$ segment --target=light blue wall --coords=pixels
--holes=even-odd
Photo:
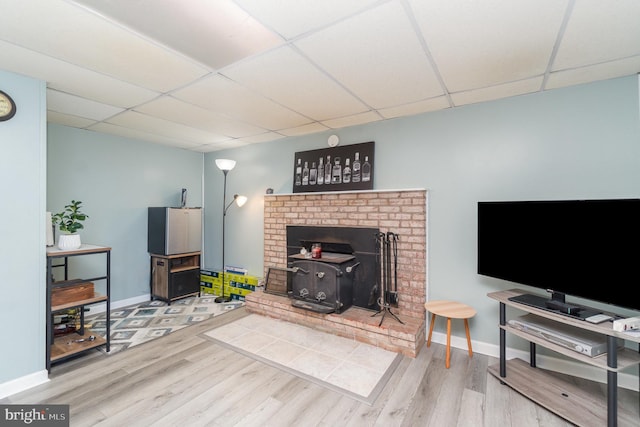
[[[83,211],[89,215],[80,233],[82,242],[92,244],[111,247],[111,300],[117,302],[149,293],[149,256],[147,250],[147,207],[152,206],[180,206],[181,188],[187,188],[187,207],[202,206],[202,154],[103,134],[50,124],[48,128],[48,178],[47,209],[53,212],[60,212],[73,199],[82,201]],[[72,258],[71,277],[95,277],[95,272],[104,271],[104,256],[96,255],[93,260],[88,257]],[[103,281],[95,286],[104,286]]]
[[[0,391],[4,382],[24,376],[37,376],[45,367],[45,295],[43,286],[45,275],[45,229],[46,161],[46,111],[45,86],[42,82],[0,70],[0,89],[11,96],[17,105],[16,115],[9,121],[0,122],[0,186],[2,199],[0,213],[0,339],[2,347],[0,351]]]
[[[429,194],[428,255],[428,293],[430,299],[451,299],[465,302],[477,308],[478,314],[471,323],[472,339],[497,344],[498,305],[486,296],[488,292],[517,286],[512,283],[476,275],[476,203],[481,200],[502,200],[640,197],[640,136],[638,78],[634,76],[474,105],[407,118],[391,120],[315,135],[206,154],[205,159],[205,176],[217,177],[223,174],[215,168],[213,158],[226,157],[239,161],[235,169],[229,173],[229,191],[248,195],[250,199],[245,207],[227,215],[226,263],[244,266],[256,274],[262,274],[262,246],[263,196],[266,188],[271,187],[278,193],[291,193],[294,152],[328,147],[326,141],[331,132],[340,135],[341,144],[375,141],[376,156],[375,189],[427,188]],[[221,194],[207,186],[205,201],[209,212],[218,205]],[[208,251],[206,262],[217,267],[215,251]],[[216,241],[211,229],[207,229],[208,243]],[[459,325],[453,325],[458,335],[465,334]],[[436,328],[442,331],[445,324],[437,324]]]

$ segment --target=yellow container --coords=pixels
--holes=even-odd
[[[215,294],[212,288],[203,286],[201,286],[200,289],[201,294],[210,294],[215,295]]]

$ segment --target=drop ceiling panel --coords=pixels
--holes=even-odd
[[[504,98],[507,93],[511,96],[526,94],[538,91],[542,85],[543,77],[542,76],[534,78],[490,87],[468,91],[450,95],[455,106],[459,106],[469,104],[494,100]]]
[[[329,120],[321,122],[324,125],[330,128],[335,129],[351,126],[360,125],[377,121],[382,120],[382,117],[378,114],[374,112],[366,112],[359,114],[350,116],[336,119]]]
[[[413,115],[445,109],[450,107],[449,99],[446,96],[439,97],[427,100],[384,109],[379,109],[377,112],[387,119]]]
[[[97,102],[73,95],[49,89],[47,91],[47,109],[53,111],[99,121],[104,120],[117,114],[125,110]]]
[[[238,138],[237,141],[241,141],[250,144],[268,142],[284,138],[282,134],[272,132],[268,132],[263,134],[248,137]]]
[[[262,22],[286,38],[291,39],[307,32],[325,27],[329,24],[352,15],[357,12],[365,9],[379,2],[379,0],[297,0],[282,0],[276,1],[254,0],[235,0],[239,5]]]
[[[248,89],[229,79],[219,75],[213,75],[200,80],[171,94],[175,97],[184,101],[213,111],[223,115],[254,124],[265,129],[274,130],[298,126],[309,123],[310,119],[300,114],[282,106]]]
[[[438,1],[409,0],[427,45],[450,92],[475,89],[543,74],[547,69],[567,5],[567,0],[500,0],[488,1],[460,0]]]
[[[289,47],[284,47],[230,67],[224,70],[224,74],[231,79],[258,92],[280,104],[308,117],[314,120],[324,120],[359,113],[369,109],[365,105]]]
[[[295,44],[308,57],[321,68],[325,70],[371,107],[376,108],[383,108],[434,97],[444,93],[431,66],[412,25],[401,4],[393,2],[385,4],[299,40]]]
[[[237,148],[251,144],[238,139],[234,139],[223,142],[212,144],[207,144],[192,148],[191,150],[194,151],[206,153],[207,152],[211,152],[233,148]]]
[[[263,133],[267,130],[257,127],[235,121],[211,111],[184,102],[169,96],[164,96],[137,108],[134,110],[142,113],[207,131],[231,137],[236,137],[249,136]]]
[[[637,56],[607,63],[573,69],[551,73],[546,84],[546,89],[551,89],[602,80],[621,77],[635,74],[639,72],[640,68],[640,55]]]
[[[0,6],[2,13],[3,39],[23,47],[42,53],[150,89],[162,92],[170,90],[207,73],[206,69],[192,61],[174,54],[154,43],[144,39],[74,4],[63,1],[37,0],[22,0],[20,7],[15,7],[15,1],[3,0]],[[24,25],[25,20],[29,20],[29,25]]]
[[[582,0],[576,1],[563,38],[558,50],[557,57],[553,65],[553,70],[559,70],[600,63],[632,56],[640,55],[640,1],[634,0],[616,0],[614,3],[616,7],[612,7],[612,2],[596,0]]]
[[[218,142],[229,138],[223,135],[207,132],[177,123],[161,119],[133,111],[127,111],[108,120],[108,123],[123,127],[128,127],[135,130],[148,133],[202,144]]]
[[[78,128],[82,129],[90,126],[96,123],[96,121],[81,117],[66,114],[55,111],[47,110],[47,122],[54,123],[71,127]]]
[[[158,93],[147,89],[118,80],[48,56],[42,55],[34,51],[0,41],[0,58],[11,58],[11,60],[2,63],[1,67],[6,70],[26,75],[47,82],[47,86],[62,92],[72,93],[82,97],[114,106],[128,108],[150,100],[158,96]]]
[[[230,0],[204,1],[148,0],[75,0],[76,3],[85,5],[169,47],[214,69],[220,68],[249,56],[282,44],[283,40],[258,22]]]
[[[295,128],[286,129],[279,131],[282,135],[289,136],[299,136],[304,135],[311,134],[324,131],[329,130],[329,128],[319,123],[313,123]]]
[[[131,128],[123,127],[104,122],[90,126],[88,130],[109,134],[116,135],[123,137],[151,142],[173,147],[183,148],[188,149],[195,148],[201,145],[200,143],[189,141],[179,137],[175,138],[151,132],[147,132]]]

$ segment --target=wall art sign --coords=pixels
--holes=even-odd
[[[374,141],[362,143],[294,153],[294,168],[293,193],[308,192],[322,192],[360,190],[373,190],[374,166]]]

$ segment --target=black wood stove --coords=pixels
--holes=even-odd
[[[378,230],[369,228],[287,226],[288,266],[292,272],[289,295],[294,306],[320,313],[343,312],[353,305],[374,310],[379,290],[377,281],[376,254],[376,244],[375,237]],[[313,252],[312,246],[317,243],[323,247],[320,256]]]
[[[358,265],[353,255],[323,252],[321,258],[309,259],[302,255],[294,255],[290,257],[294,260],[289,264],[293,271],[292,284],[292,305],[301,308],[322,313],[341,312],[351,307],[353,300],[353,282],[354,270]]]

